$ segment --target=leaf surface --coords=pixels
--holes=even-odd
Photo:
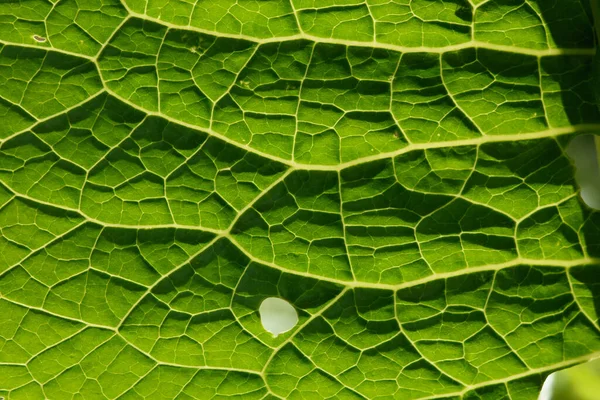
[[[600,119],[594,84],[595,34],[592,7],[587,0],[282,0],[52,0],[1,1],[0,7],[0,395],[8,399],[201,399],[235,397],[247,399],[536,399],[547,374],[600,355],[600,213],[584,205],[574,178],[574,164],[564,153],[573,135],[598,132]],[[268,297],[284,298],[298,313],[298,325],[275,338],[262,327],[258,307]]]

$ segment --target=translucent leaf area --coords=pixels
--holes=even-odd
[[[600,389],[600,360],[596,359],[586,363],[577,365],[561,371],[555,372],[548,376],[543,386],[538,400],[595,400]]]
[[[591,4],[582,0],[0,0],[0,396],[8,400],[37,399],[356,399],[535,400],[548,374],[600,356],[600,213],[583,203],[567,148],[575,136],[600,132],[600,121],[594,76],[595,35]],[[275,335],[263,326],[259,309],[267,298],[283,299],[297,320]]]

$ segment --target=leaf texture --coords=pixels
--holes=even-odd
[[[600,119],[593,81],[595,35],[591,5],[585,0],[38,0],[0,1],[0,396],[10,399],[211,399],[536,399],[545,377],[553,371],[600,356],[600,213],[583,205],[566,148],[573,135],[598,132]],[[274,337],[262,328],[258,308],[266,297],[282,297],[296,308],[300,321],[291,331]]]

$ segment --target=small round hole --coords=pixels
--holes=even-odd
[[[280,298],[273,297],[269,297],[262,302],[259,308],[259,312],[262,324],[264,329],[272,334],[275,338],[280,334],[290,330],[298,323],[298,315],[294,307],[288,302]]]
[[[575,179],[581,190],[581,196],[583,201],[590,207],[596,209],[600,209],[600,170],[598,148],[600,144],[600,137],[592,135],[581,135],[573,139],[567,148],[567,154],[573,159],[576,168]]]

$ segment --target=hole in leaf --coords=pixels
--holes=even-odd
[[[576,167],[575,179],[581,190],[581,196],[584,202],[590,207],[596,209],[600,209],[600,136],[590,135],[581,135],[572,140],[567,149],[567,155],[573,159]]]
[[[33,35],[33,39],[38,42],[42,43],[46,42],[46,38],[43,37],[38,35]]]
[[[273,297],[269,297],[262,302],[259,308],[259,312],[262,324],[264,329],[271,333],[276,337],[280,334],[290,330],[298,323],[298,314],[292,305],[288,302],[280,298]]]
[[[538,400],[598,400],[600,391],[600,358],[589,362],[550,374],[545,381],[539,396]]]
[[[553,391],[555,390],[556,380],[556,373],[552,373],[545,380],[540,393],[538,400],[551,400],[553,396]]]

